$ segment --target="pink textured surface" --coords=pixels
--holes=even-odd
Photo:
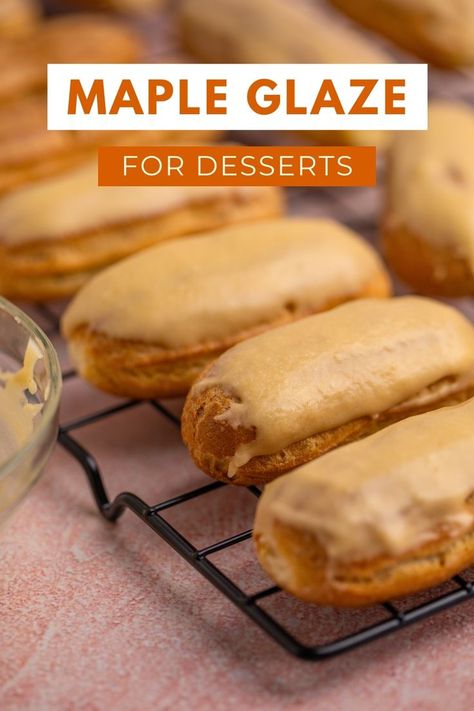
[[[102,521],[95,509],[82,470],[70,456],[58,449],[44,477],[4,530],[0,530],[0,711],[135,711],[141,709],[271,711],[341,711],[359,709],[393,711],[462,711],[472,703],[474,655],[474,605],[472,601],[347,655],[316,665],[293,659],[268,638],[129,512],[114,526]],[[175,430],[146,403],[80,431],[78,438],[99,460],[111,496],[130,489],[152,504],[209,481],[192,466]],[[251,527],[255,501],[248,491],[228,487],[170,512],[167,518],[199,548]],[[380,619],[385,613],[380,607],[359,613],[317,609],[280,595],[267,601],[268,609],[308,643],[324,643]],[[289,193],[290,210],[297,213],[333,215],[347,222],[364,220],[366,237],[373,239],[379,200],[378,190],[308,191],[298,189]],[[270,584],[255,561],[250,541],[218,554],[213,559],[250,594]],[[97,411],[115,401],[75,379],[65,384],[61,421],[65,422]],[[474,318],[473,299],[457,304]],[[54,339],[67,366],[62,342]]]
[[[295,660],[282,651],[130,513],[114,527],[101,520],[95,510],[81,470],[59,447],[43,479],[7,526],[0,537],[1,580],[0,585],[0,707],[2,711],[83,710],[192,709],[379,709],[382,697],[385,710],[461,709],[469,706],[474,690],[473,665],[474,604],[468,603],[396,635],[318,666]],[[145,405],[81,432],[80,438],[101,460],[111,495],[124,488],[133,489],[147,500],[158,501],[203,482],[204,477],[193,468],[180,445],[177,431]],[[250,493],[225,487],[202,502],[189,503],[169,516],[198,546],[250,526],[254,504]],[[289,618],[300,632],[307,631],[322,642],[336,632],[348,631],[354,624],[354,613],[319,610],[314,621],[307,606],[283,600]],[[252,592],[267,582],[253,559],[250,543],[245,543],[219,562]],[[110,400],[75,380],[66,385],[64,418],[95,411]],[[360,613],[365,620],[372,619],[373,611]]]

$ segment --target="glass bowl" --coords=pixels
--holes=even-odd
[[[33,349],[37,358],[33,368],[34,395],[29,391],[25,392],[27,405],[36,405],[34,419],[30,413],[31,432],[21,444],[3,451],[0,461],[0,526],[38,479],[50,455],[57,438],[58,424],[58,414],[61,386],[61,374],[59,362],[55,349],[42,331],[26,314],[0,296],[0,387],[4,389],[2,374],[16,372],[22,369],[28,346]],[[0,432],[5,449],[8,439],[8,414],[9,406],[4,404],[0,410]],[[22,391],[18,387],[18,402]]]

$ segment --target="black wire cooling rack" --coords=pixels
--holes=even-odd
[[[169,523],[162,514],[193,499],[203,499],[203,504],[210,493],[228,485],[216,481],[155,504],[148,504],[133,493],[123,492],[111,501],[108,496],[99,464],[94,455],[81,444],[73,434],[84,428],[107,419],[120,412],[129,411],[144,404],[136,401],[128,401],[98,411],[61,426],[59,432],[59,442],[77,461],[85,472],[97,506],[103,517],[109,521],[116,521],[128,508],[167,543],[190,565],[211,583],[243,613],[289,653],[304,660],[319,661],[347,652],[361,645],[387,635],[468,600],[474,598],[474,583],[460,575],[453,577],[450,591],[430,591],[429,598],[418,604],[400,606],[389,602],[374,607],[384,613],[384,618],[372,624],[363,624],[348,634],[343,634],[321,644],[307,644],[288,629],[287,623],[279,620],[278,611],[271,614],[260,604],[283,593],[278,586],[265,587],[250,596],[210,558],[224,549],[232,549],[252,537],[252,529],[245,530],[200,549],[195,547],[182,532]],[[179,428],[180,419],[159,401],[149,401],[148,405],[160,416]],[[39,307],[42,316],[50,324],[51,332],[59,330],[57,316],[47,307]],[[249,496],[260,497],[260,490],[255,487],[248,487]],[[73,370],[63,374],[65,381],[77,377]]]
[[[210,558],[226,548],[230,554],[234,548],[251,538],[252,530],[245,530],[200,549],[195,547],[182,532],[171,525],[161,514],[194,499],[205,499],[214,491],[226,485],[216,481],[151,506],[133,493],[125,492],[109,501],[99,463],[93,455],[79,443],[74,434],[89,425],[103,421],[118,413],[138,407],[141,403],[130,401],[94,413],[62,426],[59,433],[59,442],[79,463],[87,476],[97,506],[103,517],[109,521],[116,521],[128,508],[175,550],[188,563],[210,582],[229,600],[282,647],[294,656],[311,661],[320,661],[351,650],[359,646],[394,632],[461,603],[474,598],[474,583],[459,574],[452,579],[450,589],[432,590],[420,604],[415,597],[405,600],[402,605],[388,602],[373,611],[383,613],[383,619],[374,614],[379,621],[368,625],[354,612],[352,616],[358,627],[348,634],[340,634],[321,644],[308,644],[289,630],[278,596],[283,592],[276,586],[263,588],[250,596]],[[377,190],[364,191],[360,189],[318,189],[317,200],[312,189],[299,188],[288,192],[290,212],[311,216],[323,215],[335,218],[361,233],[370,241],[375,243],[376,225],[374,202],[377,198]],[[430,67],[430,94],[439,98],[462,100],[474,105],[474,72],[444,72]],[[153,59],[158,60],[174,49],[173,38],[158,34],[159,24],[154,23],[147,34],[155,36]],[[57,314],[47,306],[35,308],[48,324],[51,333],[59,331]],[[149,402],[156,413],[179,427],[179,419],[160,402]],[[276,612],[270,614],[261,605],[274,599]],[[43,3],[51,9],[63,6],[58,0],[47,0]],[[249,487],[249,495],[257,497],[261,494],[256,487]],[[474,304],[464,305],[474,320]],[[66,380],[76,376],[71,370],[63,375]],[[235,138],[246,142],[246,134],[236,134]],[[402,61],[412,61],[407,56],[399,55]]]

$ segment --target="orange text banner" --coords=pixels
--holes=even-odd
[[[107,146],[99,149],[98,181],[100,186],[264,186],[270,185],[293,186],[374,186],[376,182],[376,149],[372,147],[291,146],[281,147],[228,146],[181,146],[139,147]]]

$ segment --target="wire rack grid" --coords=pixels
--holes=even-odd
[[[402,605],[391,601],[377,606],[377,614],[369,616],[368,624],[353,613],[355,627],[348,632],[344,631],[321,643],[308,643],[288,627],[288,615],[279,615],[278,596],[283,594],[278,586],[268,585],[250,594],[245,591],[245,585],[233,579],[213,557],[222,551],[231,556],[238,546],[251,539],[252,529],[243,530],[231,536],[221,538],[204,547],[196,547],[187,536],[164,517],[165,513],[193,500],[198,500],[208,507],[211,493],[228,485],[215,481],[154,504],[149,504],[133,493],[126,491],[109,500],[100,464],[96,457],[78,441],[78,436],[84,428],[110,420],[120,412],[132,418],[137,407],[151,407],[155,414],[180,428],[179,418],[161,401],[138,402],[127,400],[60,425],[59,442],[77,461],[85,472],[96,504],[103,517],[109,521],[116,521],[128,508],[165,541],[191,566],[211,583],[242,612],[290,654],[305,660],[320,661],[343,653],[420,621],[427,617],[474,598],[474,577],[457,575],[453,578],[448,589],[444,587],[431,591],[420,603],[419,598],[404,600]],[[349,196],[341,197],[341,192],[336,190],[317,191],[318,210],[323,205],[325,214],[334,214],[373,241],[375,232],[373,216],[365,210],[356,210]],[[290,206],[299,211],[302,205],[310,206],[314,191],[298,189],[290,198]],[[40,306],[39,313],[44,322],[48,323],[50,333],[57,335],[59,329],[57,312],[46,306]],[[248,494],[253,500],[261,494],[257,487],[248,487]],[[73,370],[64,372],[65,382],[77,377]],[[359,206],[364,197],[360,191],[353,196]],[[265,609],[264,604],[270,600],[274,601],[271,612]],[[305,605],[303,616],[315,606]],[[328,614],[338,614],[330,609]]]
[[[216,563],[215,554],[225,552],[229,555],[251,538],[252,530],[244,530],[201,548],[194,545],[183,532],[166,520],[165,514],[193,500],[201,501],[206,506],[212,493],[227,485],[217,482],[212,482],[151,506],[133,493],[124,492],[109,500],[100,463],[94,455],[77,440],[84,428],[111,420],[120,413],[133,418],[135,409],[144,404],[128,401],[95,412],[60,426],[59,442],[77,461],[85,472],[98,508],[105,519],[115,522],[128,508],[144,522],[241,611],[288,652],[299,658],[312,661],[320,661],[348,651],[474,598],[474,574],[456,575],[449,585],[429,592],[422,599],[415,597],[399,602],[387,602],[365,618],[376,622],[365,622],[356,613],[348,615],[355,620],[350,631],[332,635],[323,643],[308,643],[291,630],[281,602],[282,592],[277,586],[267,586],[251,594],[245,593],[245,586],[224,572],[223,566]],[[372,244],[376,244],[376,228],[381,198],[379,189],[326,189],[298,188],[288,191],[290,212],[302,215],[333,217],[359,232]],[[461,100],[474,105],[474,71],[447,72],[430,67],[430,95],[439,99]],[[153,23],[146,22],[140,28],[150,40],[150,59],[155,61],[175,55],[183,61],[172,24],[161,14]],[[52,307],[41,306],[35,309],[52,334],[58,334],[58,311]],[[150,406],[159,418],[163,418],[179,427],[179,419],[164,403],[152,401],[144,406]],[[244,142],[266,142],[268,136],[236,133],[232,138]],[[472,299],[457,304],[474,320],[474,305]],[[49,0],[43,3],[52,10],[63,7],[59,0]],[[389,49],[401,61],[413,61],[410,56]],[[302,617],[304,624],[314,606],[305,605]],[[257,488],[249,487],[249,497],[254,500],[261,494]],[[64,372],[66,382],[76,378],[74,371]],[[270,601],[275,601],[270,614],[263,606]],[[338,615],[335,611],[329,610],[329,615]]]

